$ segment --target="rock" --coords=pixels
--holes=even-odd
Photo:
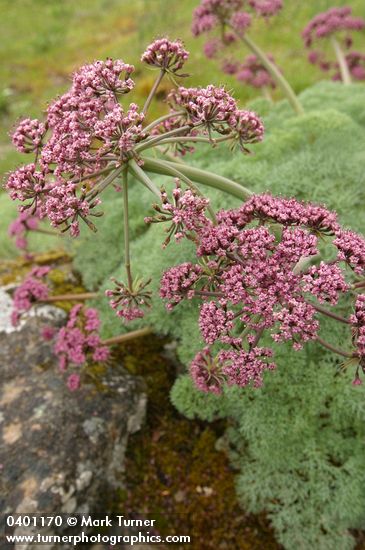
[[[63,315],[59,310],[46,306],[41,315],[30,315],[18,330],[12,330],[3,313],[0,328],[0,363],[1,369],[0,412],[0,513],[34,513],[52,515],[63,513],[105,513],[112,494],[122,484],[123,462],[129,434],[139,430],[144,418],[146,399],[141,381],[118,366],[108,368],[100,381],[102,389],[98,389],[93,385],[84,385],[79,391],[70,393],[57,366],[57,360],[52,353],[52,343],[41,340],[40,331],[44,325],[59,325]],[[22,544],[22,550],[37,547]],[[5,300],[4,293],[0,293],[0,302]]]

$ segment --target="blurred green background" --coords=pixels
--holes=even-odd
[[[133,95],[133,100],[140,103],[152,84],[154,77],[153,72],[141,66],[139,59],[146,45],[157,36],[162,35],[183,39],[192,56],[186,68],[192,76],[184,81],[190,85],[225,84],[243,101],[250,99],[258,93],[241,85],[233,78],[223,74],[214,60],[210,61],[203,56],[202,48],[205,38],[193,39],[190,30],[192,11],[200,3],[196,0],[0,0],[1,21],[0,66],[0,173],[12,169],[20,158],[12,149],[9,141],[8,132],[18,117],[29,116],[38,117],[50,99],[65,90],[69,83],[69,75],[77,66],[98,58],[117,57],[136,65],[137,75],[136,91]],[[330,7],[334,3],[329,0],[284,0],[284,10],[271,21],[257,20],[251,30],[251,35],[267,51],[271,52],[296,91],[300,91],[322,77],[319,71],[307,62],[300,34],[305,24],[313,15]],[[352,5],[354,14],[365,16],[365,0],[349,0],[344,2],[336,1],[335,5]],[[355,46],[364,48],[365,41],[364,36],[356,36]],[[155,110],[163,109],[162,105],[155,105]]]

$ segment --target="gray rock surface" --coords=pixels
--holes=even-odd
[[[105,513],[112,494],[121,484],[124,456],[129,434],[138,430],[144,418],[146,401],[141,381],[125,372],[122,367],[109,367],[101,381],[103,390],[98,389],[93,385],[85,385],[74,394],[69,391],[57,366],[57,360],[52,353],[52,344],[41,339],[40,332],[43,325],[60,324],[60,314],[50,308],[41,315],[31,315],[19,330],[11,330],[3,318],[0,330],[0,366],[1,370],[0,397],[0,513]],[[21,545],[22,550],[36,547]]]

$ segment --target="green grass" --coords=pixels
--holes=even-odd
[[[96,58],[119,57],[136,65],[138,75],[135,99],[140,102],[151,84],[155,74],[140,65],[139,58],[147,43],[160,34],[183,38],[191,54],[188,70],[191,75],[186,81],[190,85],[227,84],[243,102],[254,97],[256,92],[237,83],[235,79],[220,72],[215,62],[206,60],[202,52],[203,38],[193,39],[190,29],[192,11],[198,4],[197,0],[91,0],[0,0],[1,23],[0,62],[0,128],[1,134],[0,143],[8,143],[7,131],[19,116],[39,116],[49,100],[67,87],[70,73],[81,64]],[[272,52],[296,91],[300,91],[321,78],[321,74],[307,62],[300,35],[303,26],[316,13],[331,6],[331,0],[286,0],[283,12],[270,22],[257,21],[251,31],[251,36],[267,51]],[[3,146],[0,151],[0,172],[10,169],[14,163],[14,158]],[[347,0],[335,4],[350,4],[357,15],[365,15],[365,6],[363,0]],[[356,38],[355,45],[360,48],[365,46],[364,36]]]

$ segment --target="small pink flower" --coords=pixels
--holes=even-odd
[[[80,387],[80,375],[74,373],[70,375],[69,375],[67,379],[67,385],[68,389],[72,392],[77,391]]]
[[[46,132],[46,128],[44,124],[39,121],[40,120],[26,118],[20,122],[18,126],[15,130],[12,135],[12,141],[15,146],[20,152],[25,153],[29,153],[35,151],[41,147],[42,140]]]
[[[56,333],[56,329],[54,327],[50,326],[44,326],[41,331],[41,335],[44,340],[48,341],[52,340]]]
[[[114,290],[105,290],[105,295],[112,298],[109,303],[110,307],[116,311],[116,315],[128,322],[145,316],[145,309],[151,307],[151,292],[147,290],[147,288],[151,281],[150,279],[146,281],[140,280],[133,281],[132,289],[119,280],[118,282],[115,278],[111,278],[115,285]]]
[[[348,34],[352,31],[360,31],[364,29],[365,25],[365,20],[359,17],[352,17],[352,8],[348,6],[342,7],[333,7],[326,11],[315,16],[306,26],[302,34],[304,41],[306,47],[311,47],[314,41],[331,36],[331,35],[342,31]]]
[[[176,74],[181,69],[188,58],[189,54],[184,48],[183,43],[179,40],[171,41],[166,38],[155,40],[155,41],[148,46],[141,58],[141,61],[151,66],[159,68]]]

